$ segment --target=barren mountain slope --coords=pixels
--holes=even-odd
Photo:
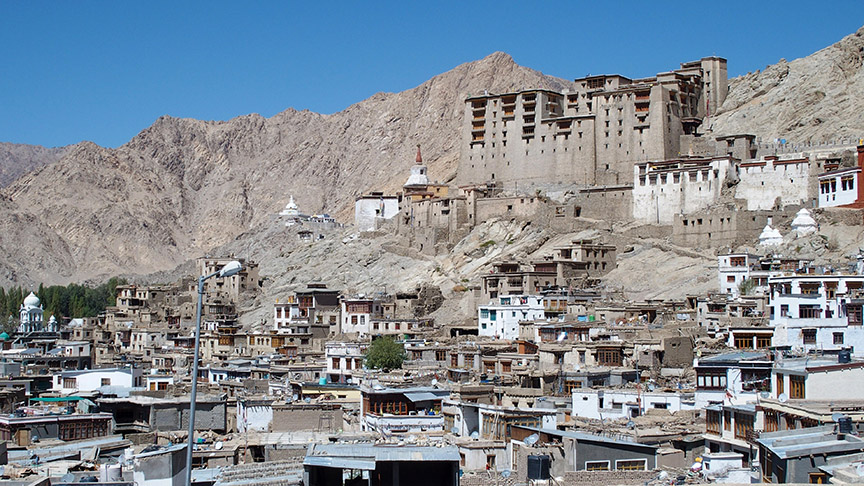
[[[60,159],[69,147],[46,148],[41,146],[0,142],[0,187],[5,187],[21,176],[36,169],[54,162]]]
[[[189,258],[197,257],[266,221],[283,207],[291,193],[305,212],[331,212],[345,220],[350,219],[355,196],[373,189],[395,190],[402,184],[414,159],[414,145],[420,143],[432,178],[442,180],[455,172],[464,96],[484,90],[501,91],[526,86],[562,89],[568,82],[516,65],[508,55],[498,52],[481,60],[459,66],[413,89],[395,94],[381,93],[330,116],[289,109],[269,119],[252,114],[221,123],[163,117],[116,151],[85,142],[73,148],[61,161],[29,174],[3,191],[15,204],[55,231],[68,244],[76,279],[103,277],[119,273],[145,273],[169,269]],[[71,269],[67,267],[55,269],[58,276]]]
[[[827,141],[864,136],[864,112],[861,101],[864,91],[864,27],[837,43],[806,57],[789,62],[783,60],[765,69],[730,80],[728,95],[712,125],[716,134],[752,133],[767,141],[782,137],[794,143]]]

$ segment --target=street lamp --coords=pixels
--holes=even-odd
[[[235,275],[242,270],[242,266],[240,262],[235,260],[230,262],[223,266],[220,270],[205,276],[199,276],[197,289],[198,295],[195,334],[195,341],[192,372],[192,379],[191,398],[189,415],[188,436],[187,457],[186,486],[191,486],[193,449],[194,439],[194,431],[197,391],[198,361],[200,345],[200,334],[203,302],[204,284],[206,280],[216,276],[221,278]]]

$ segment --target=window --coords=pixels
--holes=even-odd
[[[732,412],[729,410],[724,410],[723,413],[723,429],[727,431],[731,431],[732,429]]]
[[[802,334],[803,344],[808,345],[815,345],[817,342],[816,334],[817,336],[817,329],[803,329]]]
[[[765,349],[770,347],[772,339],[771,336],[757,336],[756,340],[757,342],[757,349]]]
[[[572,394],[573,390],[581,388],[582,384],[581,381],[571,380],[565,380],[564,386],[564,390],[567,395]]]
[[[332,358],[332,368],[335,369],[339,369],[340,365],[340,358]]]
[[[828,479],[827,474],[823,472],[813,472],[809,474],[809,484],[828,484]]]
[[[713,410],[706,410],[706,431],[711,434],[720,435],[721,431],[720,419],[721,415],[719,411]]]
[[[616,460],[616,470],[628,471],[629,470],[646,470],[647,466],[647,459],[637,459],[633,460]]]
[[[787,304],[781,304],[780,309],[780,316],[783,317],[789,317],[789,305]]]
[[[820,318],[822,310],[819,305],[809,305],[799,305],[799,318]]]
[[[727,283],[735,283],[735,276],[733,275],[728,275],[726,281],[727,279]]]
[[[752,349],[753,345],[753,336],[749,335],[735,335],[734,341],[735,343],[735,348],[740,349]]]
[[[111,379],[109,378],[101,378],[101,386],[110,386],[111,384]]]
[[[436,350],[435,353],[435,357],[436,361],[445,361],[446,357],[446,351],[442,350]]]
[[[726,389],[727,383],[726,370],[701,370],[697,372],[697,388],[704,389]]]
[[[597,364],[601,366],[622,366],[623,359],[621,350],[616,348],[602,348],[597,350]]]
[[[805,377],[801,376],[790,376],[789,382],[790,386],[790,393],[789,398],[796,399],[803,399],[806,397],[805,386]]]
[[[609,471],[610,463],[609,461],[585,461],[585,471]]]
[[[77,379],[75,378],[64,378],[63,381],[63,388],[77,388]]]
[[[837,332],[833,333],[833,344],[838,345],[840,345],[844,344],[844,333],[840,332]]]
[[[755,417],[751,415],[737,412],[734,414],[735,424],[735,438],[746,440],[753,433]]]
[[[502,361],[501,364],[501,369],[502,373],[510,373],[512,369],[511,366],[511,362],[509,361]]]
[[[488,454],[486,457],[486,466],[487,470],[494,470],[496,465],[496,456],[492,454]]]

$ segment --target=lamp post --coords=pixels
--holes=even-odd
[[[200,335],[203,301],[204,285],[205,281],[213,277],[217,276],[221,278],[235,275],[241,271],[242,267],[241,263],[235,260],[230,262],[225,265],[218,271],[205,276],[199,276],[197,289],[198,293],[195,334],[195,341],[192,370],[192,381],[190,409],[189,413],[188,436],[187,457],[186,464],[187,468],[186,475],[186,486],[191,486],[192,482],[192,466],[197,390],[198,362],[200,346]]]

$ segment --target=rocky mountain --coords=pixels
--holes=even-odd
[[[120,275],[167,272],[190,259],[227,248],[252,250],[251,239],[260,236],[260,230],[278,223],[273,220],[292,194],[304,213],[330,213],[343,221],[351,221],[354,197],[371,190],[396,191],[403,183],[414,160],[415,144],[420,144],[432,179],[449,182],[455,174],[465,96],[486,91],[498,92],[534,87],[562,90],[572,83],[517,65],[508,54],[495,53],[479,61],[463,64],[408,91],[378,94],[331,115],[289,109],[269,118],[253,114],[226,121],[204,121],[164,116],[120,148],[108,149],[87,142],[66,148],[59,160],[41,165],[0,190],[0,209],[6,214],[0,239],[0,283],[62,283]],[[864,86],[862,30],[804,59],[778,64],[730,81],[730,94],[712,122],[716,134],[751,132],[765,139],[781,137],[797,141],[816,141],[864,135],[864,119],[856,101]],[[261,261],[263,273],[279,274],[280,259],[265,256],[243,255]],[[48,160],[47,157],[17,155],[9,160]],[[279,245],[296,245],[296,238]]]
[[[790,61],[783,59],[761,71],[730,79],[728,96],[711,124],[716,134],[752,133],[766,141],[783,138],[796,143],[829,141],[864,137],[864,111],[860,101],[864,93],[864,27],[842,40],[807,57]]]
[[[166,270],[228,242],[249,229],[269,223],[293,193],[302,210],[311,213],[328,212],[349,221],[356,195],[373,190],[395,191],[403,183],[414,160],[415,144],[421,144],[432,179],[451,179],[456,167],[464,96],[487,89],[500,91],[527,86],[562,89],[569,83],[517,65],[508,54],[495,53],[479,61],[463,64],[412,89],[398,93],[379,93],[336,114],[326,115],[289,109],[268,119],[254,114],[220,122],[162,117],[126,144],[113,150],[85,142],[73,147],[59,161],[31,172],[1,192],[16,210],[31,217],[63,243],[70,258],[56,262],[61,266],[44,272],[23,251],[7,274],[26,281],[60,283],[73,279],[104,278],[111,275]],[[22,228],[10,228],[9,238],[26,236]]]
[[[64,155],[69,147],[46,148],[46,147],[22,144],[0,142],[0,187],[5,187],[23,175],[39,168],[57,161]]]

